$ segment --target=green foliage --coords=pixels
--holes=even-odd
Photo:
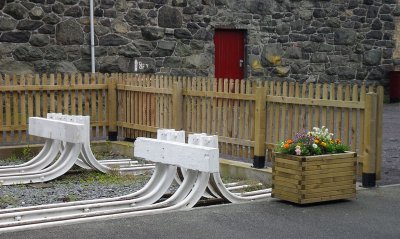
[[[11,155],[3,161],[7,162],[5,163],[9,162],[11,163],[17,161],[27,161],[33,158],[34,154],[33,154],[32,150],[29,145],[28,145],[22,148],[15,149]]]
[[[67,194],[63,199],[63,202],[71,202],[76,201],[78,200],[78,196],[72,193],[71,194]]]
[[[74,170],[56,180],[56,182],[65,184],[74,183],[78,183],[84,186],[87,186],[95,183],[105,185],[113,184],[124,185],[128,185],[134,182],[140,182],[145,181],[148,179],[147,175],[131,175],[129,174],[125,175],[121,175],[116,169],[107,174],[100,172],[96,171],[82,170]]]
[[[328,131],[323,125],[322,128],[314,127],[312,131],[308,132],[303,131],[299,132],[295,135],[294,139],[288,139],[284,141],[279,142],[277,151],[285,154],[307,156],[328,154],[343,153],[350,148],[346,145],[342,144],[340,139],[334,139],[333,134]]]
[[[7,195],[2,195],[4,196],[0,196],[0,208],[4,208],[3,209],[10,205],[15,205],[17,203],[17,199],[15,197]]]

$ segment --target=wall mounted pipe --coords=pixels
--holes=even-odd
[[[94,1],[92,0],[90,0],[90,27],[91,45],[91,72],[94,73],[95,73],[95,50],[94,33]]]

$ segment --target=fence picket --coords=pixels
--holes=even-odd
[[[208,98],[204,98],[206,101],[206,107],[207,113],[206,111],[207,116],[206,121],[207,128],[206,129],[207,134],[213,135],[212,128],[212,123],[213,119],[212,112],[212,98],[206,97]],[[212,92],[212,79],[210,78],[206,78],[207,83],[206,90],[208,92]]]
[[[275,139],[273,134],[274,122],[274,108],[275,104],[276,103],[267,101],[267,119],[266,117],[267,124],[266,131],[267,129],[266,136],[266,142],[274,142]],[[269,85],[267,93],[267,96],[272,95],[274,95],[275,85],[273,81],[270,81],[265,83]]]
[[[145,125],[149,125],[150,106],[150,102],[149,93],[146,92],[144,95],[143,101],[144,107],[143,124]],[[149,85],[149,77],[145,75],[143,84],[144,88],[148,89]],[[145,137],[148,137],[148,132],[144,132]],[[128,108],[128,105],[127,106]]]
[[[82,94],[83,94],[82,90],[77,90],[78,98],[78,114],[81,115],[83,114],[83,103]],[[79,73],[77,77],[77,85],[80,86],[84,83],[83,82],[82,74]]]
[[[70,92],[68,89],[63,92],[63,100],[64,104],[63,109],[63,114],[69,114],[69,105],[70,107],[69,96]],[[70,75],[66,74],[64,76],[64,81],[63,86],[68,86],[70,85],[70,81],[69,76]]]
[[[12,114],[11,113],[11,92],[6,92],[5,95],[5,115],[6,119],[5,124],[6,122],[5,127],[7,127],[6,136],[6,142],[11,142],[12,138],[11,137],[12,130],[11,119]],[[10,77],[7,73],[5,76],[5,86],[11,86]]]
[[[248,103],[249,107],[248,112],[249,112],[248,125],[248,138],[249,140],[253,140],[255,137],[254,130],[255,132],[254,116],[255,118],[255,104],[253,101],[249,101]],[[246,86],[246,93],[249,94],[255,94],[255,90],[254,89],[256,86],[255,82],[247,81]],[[249,147],[247,158],[254,158],[254,145],[253,147]]]
[[[313,123],[314,113],[313,115],[314,107],[316,106],[310,106],[312,105],[308,106],[307,107],[307,129],[310,130],[314,127],[314,121]],[[314,96],[315,84],[311,83],[309,84],[308,85],[308,97],[309,99],[313,99],[315,95]]]
[[[167,107],[168,113],[168,128],[172,128],[173,122],[173,114],[171,114],[173,108],[172,101],[172,95],[170,94],[166,94],[168,99],[168,109]],[[168,91],[172,92],[173,84],[173,77],[170,77],[168,83]]]
[[[328,127],[327,116],[327,107],[323,106],[322,105],[321,114],[321,125]],[[322,86],[322,99],[327,100],[328,100],[328,84],[324,83]]]
[[[328,129],[332,132],[334,132],[335,120],[334,116],[335,112],[335,108],[334,107],[330,107],[328,115],[329,125]],[[329,87],[330,87],[330,93],[329,98],[331,101],[336,100],[336,88],[334,83],[331,83]]]
[[[320,108],[322,107],[318,106],[314,106],[313,108],[314,120],[313,126],[321,127],[322,126],[326,126],[322,124],[321,125]],[[321,99],[321,84],[317,83],[316,85],[315,83],[315,94],[314,99]]]
[[[195,97],[196,101],[196,132],[199,133],[203,132],[202,129],[201,115],[202,111],[202,105],[201,101],[202,101],[201,97]],[[202,78],[197,78],[196,87],[195,91],[197,92],[201,92],[202,82]]]
[[[90,112],[91,120],[92,122],[96,122],[96,126],[92,124],[91,128],[92,133],[92,137],[97,137],[97,125],[99,121],[98,118],[97,103],[98,105],[97,94],[97,90],[92,90],[91,93],[91,98],[90,102],[91,114]],[[90,83],[91,85],[95,85],[97,84],[96,75],[93,73],[91,73],[90,76]],[[69,92],[70,94],[70,91]]]
[[[85,104],[84,111],[84,115],[89,115],[90,117],[90,99],[91,91],[93,90],[85,90],[84,93]],[[90,83],[90,77],[88,73],[85,73],[84,76],[84,83],[85,85],[89,85]]]
[[[27,136],[27,132],[23,132],[23,128],[24,130],[27,126],[26,104],[27,101],[26,100],[27,91],[22,91],[20,97],[20,112],[21,116],[20,123],[22,127],[21,131],[20,132],[21,136],[21,140],[22,142],[26,142]],[[26,82],[25,75],[21,75],[20,80],[20,85],[25,87],[26,90]],[[2,119],[2,117],[0,117],[1,121]],[[0,99],[1,101],[1,97],[0,95]],[[0,109],[1,111],[1,107]]]
[[[301,112],[301,118],[300,116],[301,124],[301,129],[303,130],[307,130],[306,112],[307,108],[306,109],[306,105],[302,105],[300,106]],[[307,83],[303,83],[301,89],[301,97],[302,99],[307,98]]]
[[[70,93],[71,95],[71,103],[70,108],[72,116],[77,114],[76,111],[76,90],[74,89],[76,85],[76,76],[73,72],[70,76],[70,80],[71,88],[72,89]],[[101,96],[100,98],[102,98]],[[100,103],[99,104],[100,106]]]
[[[280,121],[280,114],[281,108],[280,110],[281,105],[277,103],[275,104],[274,119],[274,133],[273,133],[275,141],[279,140],[283,140],[283,137],[280,137],[279,133],[281,125],[282,125]],[[275,82],[275,91],[273,94],[276,96],[281,96],[281,82]]]
[[[57,106],[56,111],[57,113],[61,113],[63,112],[62,107],[63,109],[62,105],[63,103],[61,91],[57,91],[56,94],[57,97],[56,98]],[[61,86],[63,85],[62,82],[62,77],[61,73],[58,73],[57,76],[57,86]]]
[[[35,116],[40,117],[41,115],[41,92],[39,91],[35,91]],[[41,79],[39,75],[40,74],[35,74],[35,80],[34,84],[37,86],[41,84]]]
[[[231,138],[238,138],[238,132],[240,113],[239,104],[239,100],[235,99],[234,101],[233,110],[233,125]],[[235,95],[239,95],[240,86],[240,82],[243,80],[235,80],[234,83],[234,93]],[[232,147],[232,152],[233,156],[240,156],[239,147],[239,145],[237,144],[233,144]]]
[[[42,96],[42,114],[45,118],[47,115],[49,107],[48,102],[48,91],[46,90],[44,90]],[[43,74],[42,77],[42,85],[49,85],[48,78],[46,74]]]
[[[335,130],[334,134],[335,134],[337,138],[342,138],[342,108],[336,107],[335,110],[336,110],[335,115]],[[342,85],[338,85],[337,87],[337,91],[336,100],[343,100],[343,89]]]
[[[342,139],[343,137],[343,142],[348,145],[349,143],[350,127],[349,129],[350,123],[350,110],[349,108],[345,108],[344,110],[343,108],[343,134]],[[350,86],[348,83],[345,87],[344,98],[346,101],[350,101],[351,100],[350,91]]]
[[[223,113],[222,111],[223,103],[223,99],[219,98],[217,100],[217,125],[216,129],[218,137],[223,135],[222,126],[223,128],[223,121],[222,117]],[[216,80],[218,84],[217,88],[217,92],[222,92],[223,90],[223,79],[216,79]],[[223,144],[222,142],[219,142],[219,147],[221,148]]]
[[[287,121],[287,104],[282,104],[280,108],[281,113],[280,120],[280,127],[279,138],[282,139],[287,138],[286,132],[287,126],[288,128]],[[281,94],[283,97],[287,97],[288,95],[288,86],[286,81],[282,83],[282,89]]]
[[[99,138],[104,138],[105,136],[105,130],[103,125],[104,121],[104,117],[105,113],[103,99],[106,95],[105,89],[100,89],[98,93],[98,121],[100,125],[99,126]],[[98,84],[102,84],[102,85],[106,84],[104,81],[104,75],[99,73],[97,73],[96,76],[98,80]],[[74,75],[72,75],[71,78],[71,83],[74,84],[75,84],[75,80],[72,80]],[[75,97],[75,91],[73,91],[73,98],[71,98],[72,101]]]
[[[201,128],[200,132],[205,133],[207,133],[207,99],[204,97],[199,97],[200,101],[199,104],[201,104],[201,111],[199,119],[201,119]],[[201,85],[200,92],[207,92],[207,84],[206,79],[207,78],[203,77],[201,79]]]
[[[34,116],[34,95],[33,91],[29,91],[28,94],[28,103],[27,101],[28,109],[28,117]],[[33,76],[30,74],[29,73],[26,77],[27,83],[29,86],[33,85]],[[32,136],[29,136],[29,141],[33,139]]]
[[[231,119],[228,119],[228,112],[229,104],[228,99],[224,99],[226,98],[222,99],[222,113],[223,111],[222,120],[222,136],[226,138],[228,138],[228,121]],[[224,79],[223,82],[223,91],[224,93],[228,93],[229,91],[229,81],[228,79]],[[226,142],[225,141],[222,145],[222,153],[224,154],[228,154],[228,147]]]
[[[293,110],[294,106],[293,104],[289,104],[287,107],[287,134],[286,138],[291,137],[289,138],[293,138],[294,135],[293,134],[294,122],[297,121],[296,118],[293,117]],[[290,82],[289,85],[289,90],[288,97],[294,97],[295,95],[295,84],[292,82]]]
[[[300,106],[298,105],[294,105],[294,117],[293,115],[294,121],[293,132],[294,134],[298,132],[299,132],[300,118]],[[300,84],[296,82],[295,85],[295,93],[294,97],[299,98],[300,98]],[[294,138],[294,135],[293,136]]]
[[[151,104],[151,111],[150,115],[151,119],[151,126],[156,127],[156,94],[154,93],[151,94],[151,100],[150,98]],[[150,86],[152,90],[155,89],[156,89],[156,80],[155,76],[151,76],[150,79]],[[135,114],[134,110],[132,110],[132,114]],[[134,102],[131,103],[132,106]],[[133,96],[132,99],[133,100]]]
[[[351,150],[355,152],[357,148],[357,114],[358,110],[356,109],[352,109],[351,112],[351,131],[350,129],[351,135],[351,143],[350,141]],[[359,94],[357,85],[353,85],[352,90],[352,101],[357,102],[359,101],[358,96]]]
[[[19,131],[16,127],[20,125],[19,118],[19,98],[20,92],[14,92],[12,95],[13,106],[12,109],[13,115],[12,124],[14,136],[14,138],[18,139],[19,135]],[[18,81],[17,76],[15,73],[12,78],[12,84],[14,85],[18,85]]]

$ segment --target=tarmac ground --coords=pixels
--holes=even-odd
[[[378,181],[378,185],[382,185],[399,184],[400,182],[400,103],[395,103],[391,104],[384,104],[383,123],[383,130],[382,153],[382,179]]]
[[[400,185],[358,190],[357,199],[315,204],[307,206],[300,206],[275,199],[246,203],[210,206],[201,208],[196,208],[186,211],[179,211],[141,216],[119,218],[66,225],[0,234],[0,238],[9,239],[74,239],[78,238],[91,239],[125,239],[129,238],[142,239],[216,238],[220,239],[253,238],[333,238],[337,239],[344,238],[360,239],[373,238],[396,239],[400,238]]]

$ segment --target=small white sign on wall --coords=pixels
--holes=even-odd
[[[144,63],[135,59],[134,64],[134,71],[136,72],[139,71],[137,70],[142,71],[148,68],[150,66],[146,63]]]

